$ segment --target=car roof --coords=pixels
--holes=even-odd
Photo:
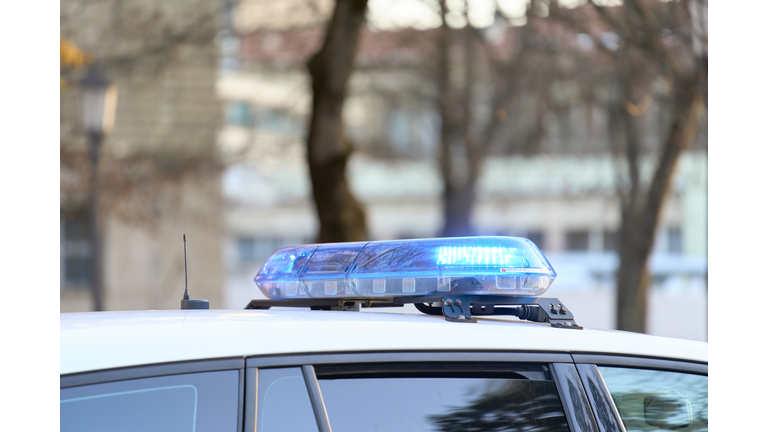
[[[478,323],[456,323],[444,321],[444,317],[401,313],[339,311],[273,310],[174,310],[62,313],[60,317],[60,375],[133,366],[203,359],[306,353],[435,350],[529,351],[567,353],[622,354],[704,362],[708,362],[707,343],[651,336],[637,333],[588,329],[558,329],[547,325],[500,318],[478,318]]]

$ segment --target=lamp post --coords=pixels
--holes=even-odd
[[[101,259],[100,249],[101,241],[98,224],[98,171],[99,149],[104,136],[113,130],[117,100],[117,86],[101,76],[97,67],[93,66],[89,70],[85,78],[80,81],[81,87],[81,95],[80,108],[82,127],[89,139],[90,148],[89,148],[91,167],[91,180],[89,198],[89,226],[91,257],[90,275],[93,304],[93,310],[98,311],[103,310],[102,294]]]

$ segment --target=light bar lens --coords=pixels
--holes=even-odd
[[[392,297],[426,295],[439,292],[477,294],[542,295],[557,276],[550,264],[535,244],[528,239],[511,237],[465,237],[308,245],[280,249],[269,258],[254,280],[265,296],[275,299],[316,298]]]

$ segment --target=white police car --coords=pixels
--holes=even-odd
[[[557,299],[541,297],[557,275],[536,246],[528,240],[508,237],[462,238],[310,245],[278,250],[266,263],[254,280],[269,300],[253,300],[245,310],[206,310],[206,302],[182,299],[182,310],[61,314],[60,430],[171,431],[563,431],[586,432],[665,430],[700,431],[708,429],[708,359],[706,343],[580,328],[571,312]],[[401,305],[412,302],[425,315],[355,312],[362,308]]]

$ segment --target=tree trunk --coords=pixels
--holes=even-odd
[[[472,36],[471,28],[467,27],[463,31],[465,52],[464,65],[464,86],[461,96],[451,81],[451,49],[453,32],[447,24],[445,17],[448,12],[446,0],[440,1],[442,23],[438,40],[438,68],[436,72],[439,96],[438,109],[441,119],[439,164],[443,183],[442,203],[443,207],[443,225],[440,235],[444,237],[470,236],[474,234],[471,225],[471,215],[475,200],[475,189],[484,150],[473,142],[470,133],[474,76]]]
[[[443,201],[444,225],[441,234],[444,237],[452,237],[469,236],[474,234],[471,228],[471,215],[475,200],[475,190],[476,180],[471,178],[464,183],[457,185],[450,181],[445,182],[443,194]]]
[[[626,152],[630,168],[630,190],[622,195],[621,223],[619,241],[619,256],[620,262],[616,277],[617,289],[617,300],[616,317],[617,329],[636,332],[645,332],[648,293],[651,282],[648,260],[652,251],[657,227],[662,209],[676,165],[683,150],[689,147],[694,138],[703,106],[702,95],[691,86],[681,90],[676,107],[676,113],[671,130],[664,143],[662,153],[650,184],[646,190],[641,189],[636,154],[629,143],[635,136],[636,131],[630,126],[625,128],[628,135]],[[625,114],[627,127],[633,119]]]
[[[319,221],[318,242],[359,241],[367,238],[366,220],[363,208],[351,193],[345,175],[345,167],[352,150],[351,144],[345,139],[342,122],[342,110],[349,78],[351,74],[360,31],[365,19],[367,0],[337,0],[332,17],[329,22],[323,46],[307,63],[312,80],[313,99],[311,120],[307,144],[309,167],[314,199]]]
[[[649,234],[642,236],[641,230],[635,229],[638,225],[637,217],[622,214],[619,244],[619,267],[616,275],[617,293],[617,302],[616,315],[617,329],[636,332],[645,332],[648,294],[651,281],[651,276],[648,266],[648,259],[652,248],[655,229]]]

